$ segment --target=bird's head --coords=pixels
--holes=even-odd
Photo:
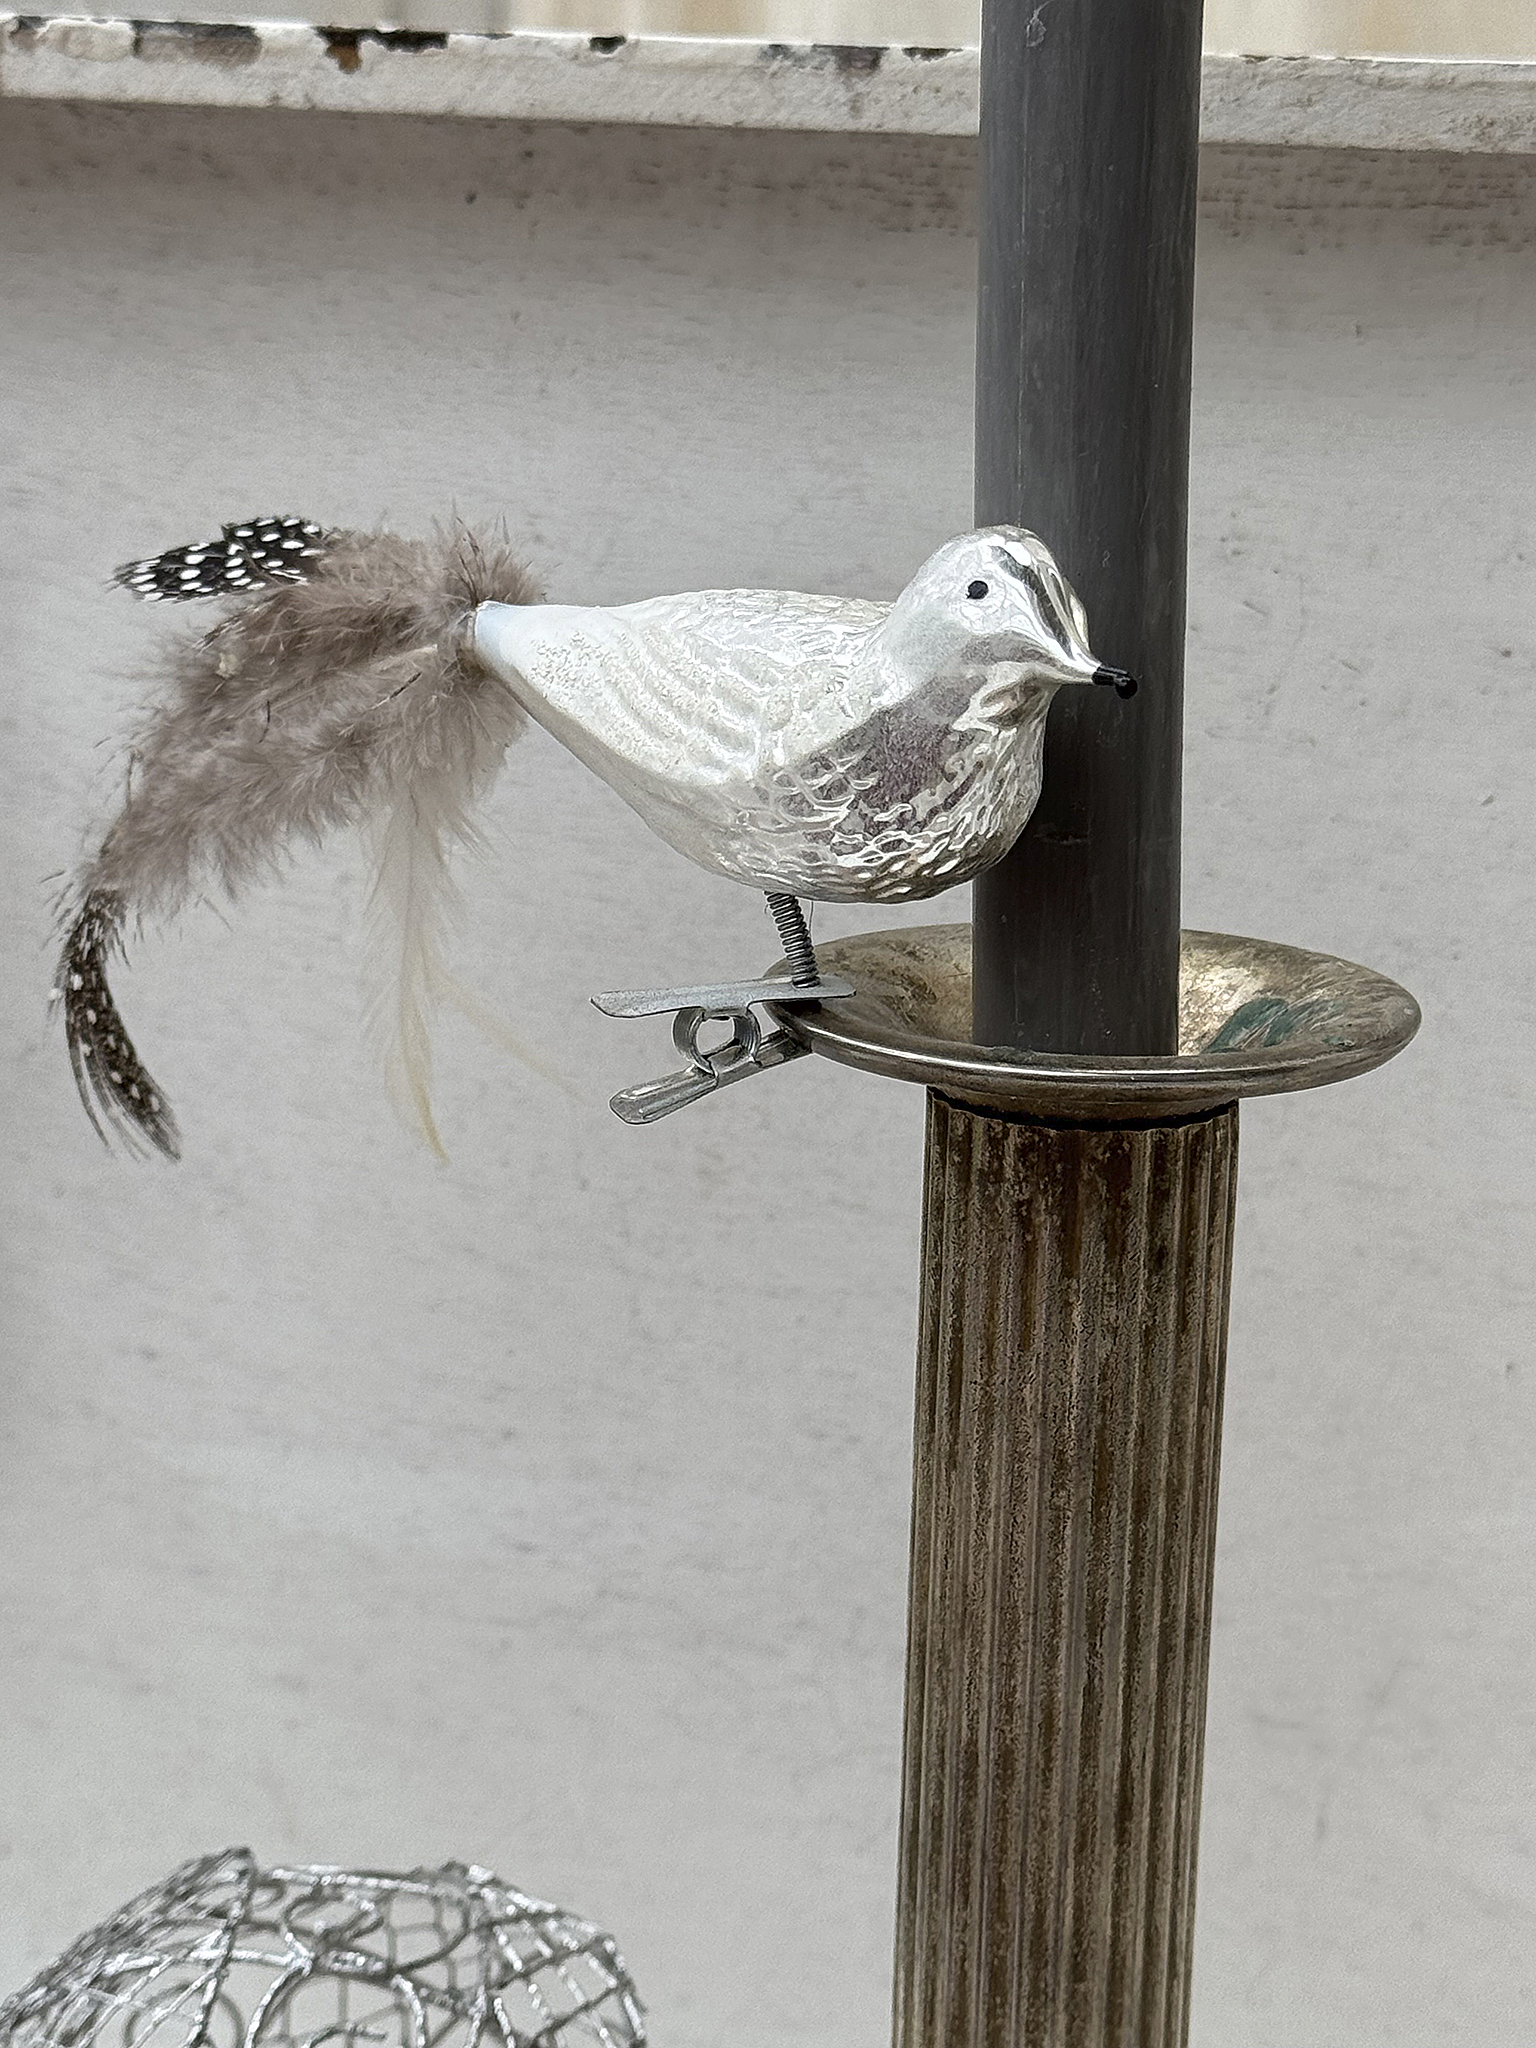
[[[1122,698],[1135,694],[1136,682],[1125,670],[1103,665],[1089,647],[1084,609],[1045,544],[1024,528],[997,525],[946,542],[919,570],[893,605],[887,628],[889,649],[909,672],[970,682],[975,709],[1001,723],[1043,709],[1057,687],[1073,682],[1113,686]]]

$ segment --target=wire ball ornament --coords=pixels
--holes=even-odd
[[[456,1863],[404,1873],[352,1871],[322,1866],[260,1868],[249,1850],[231,1849],[188,1862],[82,1937],[0,2008],[0,2048],[350,2048],[643,2048],[646,2030],[636,1989],[613,1939],[588,1922],[507,1886],[488,1870]]]

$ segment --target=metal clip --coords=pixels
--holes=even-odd
[[[605,1014],[616,1017],[640,1017],[674,1011],[673,1044],[688,1063],[684,1070],[618,1092],[609,1103],[615,1114],[630,1124],[650,1124],[750,1074],[767,1071],[804,1055],[810,1049],[782,1029],[766,1036],[750,1007],[753,1003],[811,1004],[855,994],[852,984],[831,977],[803,987],[787,981],[763,980],[685,989],[610,992],[593,996],[592,1001]],[[710,1023],[729,1024],[730,1036],[710,1049],[699,1043],[700,1030]]]

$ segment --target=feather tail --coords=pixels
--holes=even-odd
[[[185,549],[125,568],[119,579],[144,596],[220,595],[233,599],[210,632],[178,638],[168,652],[166,687],[135,741],[133,782],[97,853],[77,879],[59,979],[70,1055],[82,1099],[99,1132],[176,1153],[175,1121],[131,1046],[107,986],[106,967],[129,919],[170,915],[210,883],[232,896],[303,841],[318,843],[343,824],[379,832],[378,930],[393,905],[399,991],[388,1005],[391,1071],[429,1141],[437,1145],[428,1096],[427,1016],[445,981],[440,946],[454,901],[449,855],[475,838],[472,815],[525,719],[504,685],[464,658],[459,624],[480,602],[530,603],[537,592],[508,547],[456,529],[422,544],[385,534],[325,533],[312,522],[278,520],[227,529],[223,568],[191,557],[211,550]]]

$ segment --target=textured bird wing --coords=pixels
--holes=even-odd
[[[596,767],[599,752],[644,774],[670,780],[731,782],[804,757],[869,716],[878,679],[866,651],[888,608],[881,604],[786,592],[714,591],[654,599],[616,608],[536,607],[506,617],[504,644],[526,687],[518,693],[529,710]]]

